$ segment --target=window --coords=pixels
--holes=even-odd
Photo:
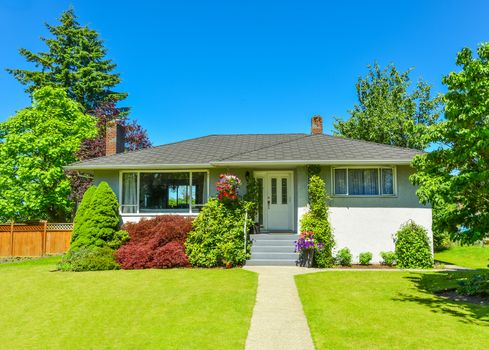
[[[281,189],[282,200],[282,204],[287,204],[288,200],[287,199],[287,178],[282,178],[281,181],[282,188]]]
[[[272,178],[271,181],[271,203],[273,204],[277,204],[277,178]]]
[[[121,180],[121,213],[157,213],[174,212],[189,213],[198,212],[205,202],[207,198],[207,172],[123,172]]]
[[[395,194],[394,189],[394,172],[393,168],[339,168],[333,169],[334,173],[334,195],[340,195],[363,196],[383,196],[381,195],[391,196]]]

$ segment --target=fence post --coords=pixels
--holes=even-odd
[[[41,256],[44,256],[46,253],[46,248],[47,230],[47,220],[45,220],[44,219],[43,224],[42,241]]]
[[[10,239],[10,256],[13,257],[14,255],[14,221],[12,221],[11,223],[11,227],[10,234],[11,232]]]

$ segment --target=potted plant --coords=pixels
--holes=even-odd
[[[300,237],[295,243],[295,252],[299,252],[299,258],[297,264],[302,267],[312,267],[314,252],[319,251],[325,246],[318,242],[314,237],[314,233],[311,231],[304,231],[300,233]]]

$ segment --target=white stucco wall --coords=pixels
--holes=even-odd
[[[332,207],[329,211],[330,219],[336,244],[336,251],[345,247],[349,248],[353,256],[354,261],[358,263],[358,255],[362,252],[370,251],[373,255],[372,262],[377,263],[381,261],[380,252],[385,251],[394,251],[394,247],[393,234],[398,231],[401,225],[409,220],[413,220],[427,229],[429,234],[430,240],[432,240],[431,226],[432,220],[431,208],[362,208]]]

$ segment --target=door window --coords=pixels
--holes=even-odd
[[[281,181],[281,190],[282,204],[287,204],[288,199],[287,188],[287,178],[282,178]]]
[[[277,178],[272,178],[271,181],[271,204],[277,204]]]

